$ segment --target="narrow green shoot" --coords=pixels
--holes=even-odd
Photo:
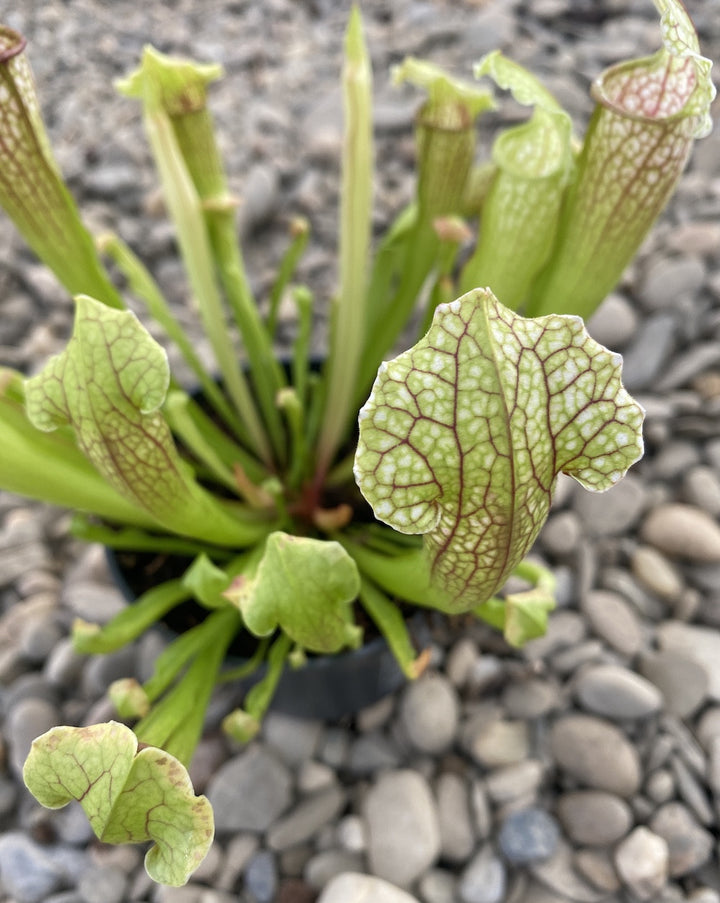
[[[129,290],[143,302],[151,316],[158,322],[168,336],[180,350],[185,360],[199,381],[203,394],[221,416],[229,428],[236,428],[236,418],[226,398],[218,387],[216,382],[208,373],[195,351],[189,338],[173,314],[158,285],[142,262],[126,244],[117,235],[106,233],[98,237],[97,242],[99,249],[109,257],[118,268],[127,281]]]
[[[344,105],[346,120],[343,152],[340,223],[340,290],[334,306],[329,358],[326,375],[327,399],[318,445],[317,475],[320,481],[327,471],[353,420],[356,388],[367,325],[366,316],[366,294],[371,228],[371,207],[373,192],[373,154],[371,76],[370,60],[364,40],[359,7],[353,6],[346,35],[343,77]]]
[[[290,230],[291,242],[279,265],[277,276],[270,293],[270,303],[266,324],[267,331],[271,338],[275,336],[280,302],[287,286],[288,285],[307,246],[310,233],[310,224],[304,217],[294,217],[290,224]]]

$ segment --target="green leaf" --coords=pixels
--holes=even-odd
[[[355,393],[363,361],[363,343],[368,336],[367,286],[370,255],[373,181],[372,84],[371,63],[363,32],[362,18],[359,6],[353,5],[345,36],[345,53],[342,80],[345,124],[343,142],[339,248],[340,286],[333,313],[329,355],[323,378],[327,387],[326,403],[316,451],[318,473],[324,477],[331,465],[337,449],[341,447],[353,422]]]
[[[183,885],[203,860],[212,842],[214,830],[211,806],[204,796],[195,796],[187,771],[177,760],[158,747],[139,749],[136,737],[129,728],[115,721],[86,727],[55,727],[34,741],[24,767],[23,776],[28,789],[42,805],[52,809],[61,808],[74,799],[80,802],[97,837],[104,842],[113,844],[155,841],[144,859],[147,872],[156,882],[173,886]]]
[[[252,686],[245,697],[243,709],[236,709],[223,720],[222,727],[225,732],[240,743],[246,743],[259,732],[263,718],[271,703],[287,662],[291,655],[291,640],[287,635],[280,634],[269,649],[266,660],[266,671],[259,681]]]
[[[43,122],[30,66],[24,52],[25,39],[9,27],[0,24],[0,132],[3,136],[0,146],[0,205],[7,213],[27,243],[70,293],[90,292],[111,307],[121,308],[123,304],[100,262],[91,237],[82,223],[74,201],[64,183],[50,146]]]
[[[430,661],[430,649],[425,649],[419,652],[414,647],[405,620],[399,607],[368,580],[363,580],[360,592],[360,600],[387,643],[403,673],[409,679],[415,679],[423,673]]]
[[[493,161],[496,166],[495,174],[482,208],[480,234],[477,246],[462,275],[462,285],[465,291],[477,286],[490,286],[509,308],[516,309],[523,302],[533,280],[546,262],[552,250],[564,190],[572,171],[571,120],[552,96],[530,72],[497,52],[486,56],[475,68],[475,76],[489,75],[504,89],[509,89],[518,102],[535,107],[533,114],[528,122],[503,131],[493,144]]]
[[[124,719],[135,719],[145,717],[150,712],[151,701],[140,683],[134,678],[122,678],[112,682],[108,690],[108,695],[119,716]]]
[[[159,410],[169,386],[169,370],[165,351],[154,341],[131,312],[113,310],[82,294],[76,300],[77,308],[73,335],[66,349],[51,359],[41,373],[26,382],[26,406],[29,419],[39,430],[50,431],[70,423],[80,449],[117,492],[148,512],[156,521],[173,532],[224,545],[249,545],[264,534],[264,527],[234,519],[194,481],[176,449],[169,429]]]
[[[211,224],[213,206],[228,227],[229,199],[224,190],[224,175],[212,132],[212,124],[205,108],[206,85],[221,74],[219,67],[198,65],[190,61],[165,56],[146,45],[141,66],[118,86],[123,93],[142,100],[145,128],[162,184],[165,200],[176,230],[179,247],[206,334],[212,346],[226,389],[240,417],[247,440],[268,464],[272,459],[271,449],[253,397],[241,368],[227,323],[221,295],[217,285]],[[254,325],[254,333],[245,336],[247,344],[254,338],[260,348],[270,349],[269,339],[263,333],[257,312],[253,310],[244,274],[241,278],[242,306]],[[233,231],[224,230],[222,243],[226,250],[237,245]],[[232,266],[242,268],[239,252],[232,255]],[[266,368],[272,371],[276,365],[265,360]]]
[[[401,64],[394,67],[392,71],[392,77],[395,84],[401,84],[407,81],[426,90],[428,95],[426,112],[433,116],[454,115],[450,108],[462,108],[468,119],[473,120],[483,112],[494,109],[495,105],[492,95],[486,90],[479,88],[475,85],[454,77],[436,64],[410,56],[405,58]]]
[[[566,471],[589,490],[610,488],[642,454],[642,410],[621,386],[621,358],[591,340],[578,317],[550,316],[536,320],[522,318],[501,305],[489,290],[475,290],[437,309],[430,331],[416,346],[380,368],[371,396],[360,414],[360,435],[355,464],[356,481],[378,519],[404,533],[423,533],[433,583],[444,592],[443,607],[450,611],[467,611],[489,600],[528,550],[546,518],[557,474]]]
[[[690,153],[694,140],[710,132],[710,104],[716,92],[710,76],[711,62],[699,54],[697,36],[680,0],[655,0],[662,17],[664,47],[654,55],[616,65],[603,72],[591,87],[596,104],[577,165],[577,176],[564,203],[556,245],[549,264],[535,284],[527,310],[532,315],[569,312],[588,318],[620,277],[672,193]]]
[[[85,654],[106,654],[121,648],[136,639],[181,602],[190,597],[190,589],[185,586],[181,580],[169,580],[150,588],[135,601],[124,608],[110,621],[103,626],[77,618],[73,624],[72,634],[73,644],[76,651]]]
[[[123,497],[104,480],[78,448],[70,428],[60,429],[52,434],[41,433],[28,419],[25,409],[23,379],[20,373],[0,366],[0,432],[2,436],[2,453],[0,457],[0,486],[4,490],[64,507],[93,513],[111,521],[147,527],[157,526],[156,521],[142,508]]]
[[[508,642],[514,646],[521,646],[528,641],[534,638],[543,636],[546,632],[548,615],[555,607],[555,598],[542,588],[538,587],[528,591],[506,595],[505,600],[505,612],[504,635]]]
[[[227,588],[230,580],[226,572],[212,562],[208,555],[202,554],[195,559],[182,578],[182,583],[185,588],[192,593],[199,602],[207,608],[218,608],[227,604],[227,600],[223,599],[222,594]]]
[[[352,602],[357,598],[361,581],[355,563],[339,543],[291,535],[277,531],[268,536],[263,556],[253,576],[238,575],[225,595],[241,610],[246,625],[256,636],[267,636],[279,627],[296,643],[311,651],[328,653],[335,652],[345,646],[357,647],[361,641],[363,631],[353,623]]]

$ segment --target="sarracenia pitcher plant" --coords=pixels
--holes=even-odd
[[[319,300],[293,276],[308,239],[308,224],[296,218],[269,297],[254,298],[236,235],[235,208],[218,150],[205,94],[221,70],[145,50],[140,68],[118,86],[139,104],[201,327],[213,348],[218,369],[207,372],[152,276],[135,253],[113,234],[92,240],[60,175],[44,128],[21,35],[0,26],[0,202],[32,249],[75,298],[75,326],[68,346],[31,379],[6,367],[0,370],[0,488],[74,509],[77,534],[119,549],[185,554],[193,560],[183,575],[148,590],[106,626],[79,621],[73,631],[75,649],[88,653],[110,652],[133,640],[191,596],[208,611],[204,621],[166,647],[148,681],[120,680],[110,690],[121,719],[135,723],[54,728],[36,741],[24,767],[27,786],[45,806],[80,800],[98,836],[107,842],[154,841],[145,865],[157,882],[182,885],[208,849],[214,831],[209,803],[194,794],[185,769],[201,734],[206,707],[216,681],[230,679],[223,660],[230,641],[241,630],[257,638],[257,653],[241,671],[258,670],[259,680],[225,725],[241,741],[256,733],[283,668],[300,666],[306,654],[334,654],[363,643],[357,612],[363,607],[410,679],[418,675],[427,658],[412,645],[398,602],[477,616],[500,629],[513,646],[543,632],[553,603],[551,573],[524,560],[547,515],[556,479],[563,471],[594,492],[612,487],[642,454],[642,410],[621,385],[621,358],[589,338],[583,323],[614,285],[673,190],[695,138],[708,133],[713,87],[691,23],[678,0],[658,0],[663,46],[655,55],[611,67],[592,86],[597,106],[582,143],[574,136],[571,118],[532,74],[497,52],[474,69],[532,110],[528,120],[497,135],[490,162],[476,161],[476,123],[497,103],[489,89],[450,77],[434,64],[408,58],[395,73],[427,93],[417,119],[416,194],[374,249],[371,240],[373,160],[371,72],[358,9],[350,14],[342,79],[345,115],[336,296]],[[190,393],[170,375],[166,352],[133,314],[104,267],[110,259],[131,293],[178,347],[196,376],[200,395]],[[281,296],[294,300],[298,327],[289,365],[281,365],[272,354]],[[314,304],[330,303],[332,326],[326,360],[319,370],[310,357]],[[422,334],[410,349],[383,363],[417,321]],[[505,595],[502,587],[513,572],[527,579],[530,589]]]

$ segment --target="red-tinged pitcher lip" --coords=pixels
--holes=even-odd
[[[628,119],[649,123],[666,124],[689,117],[687,105],[698,86],[698,74],[695,70],[687,80],[687,85],[682,95],[678,91],[675,103],[671,109],[653,115],[638,109],[631,109],[625,102],[623,98],[618,96],[616,87],[612,84],[614,77],[621,73],[638,68],[637,64],[650,61],[653,57],[648,57],[642,60],[627,61],[611,67],[601,74],[591,85],[591,95],[598,104]],[[667,90],[665,82],[654,86],[654,100],[659,101],[662,93]],[[608,83],[613,87],[608,88]]]
[[[0,26],[0,63],[4,63],[23,52],[26,46],[27,42],[25,37],[15,30],[5,26]]]

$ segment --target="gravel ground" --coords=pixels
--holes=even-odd
[[[72,652],[67,633],[75,615],[108,620],[124,603],[109,582],[102,552],[68,538],[68,515],[0,493],[0,899],[5,903],[232,903],[354,903],[562,903],[720,901],[720,266],[720,135],[701,141],[675,199],[629,272],[590,324],[594,336],[624,354],[626,385],[647,408],[646,456],[618,488],[595,497],[564,481],[534,553],[555,568],[559,582],[559,606],[546,637],[515,653],[479,624],[463,632],[438,628],[430,673],[347,723],[326,724],[270,714],[260,738],[245,750],[231,745],[218,731],[224,700],[219,696],[192,767],[194,782],[216,805],[217,839],[205,863],[184,889],[157,888],[144,876],[141,851],[96,843],[77,807],[46,813],[26,794],[18,775],[31,739],[54,724],[100,721],[111,715],[104,691],[116,676],[146,675],[161,642],[155,634],[114,656],[82,658]],[[313,224],[313,242],[300,271],[321,296],[332,288],[340,101],[336,74],[347,5],[324,0],[166,2],[26,0],[4,20],[26,34],[49,127],[63,169],[92,227],[116,229],[144,256],[180,309],[186,296],[134,106],[114,96],[110,82],[133,66],[144,43],[224,63],[228,77],[211,94],[235,190],[245,199],[241,215],[251,279],[261,294],[282,246],[289,216],[302,212]],[[362,0],[375,69],[379,183],[376,208],[378,225],[409,196],[415,93],[391,88],[386,69],[408,52],[422,55],[462,72],[486,50],[499,45],[540,73],[581,124],[589,112],[588,81],[611,60],[654,50],[659,34],[650,0],[556,0],[439,2]],[[5,221],[0,221],[0,361],[33,373],[70,333],[71,302],[30,257]],[[719,0],[688,2],[707,55],[720,60]]]

